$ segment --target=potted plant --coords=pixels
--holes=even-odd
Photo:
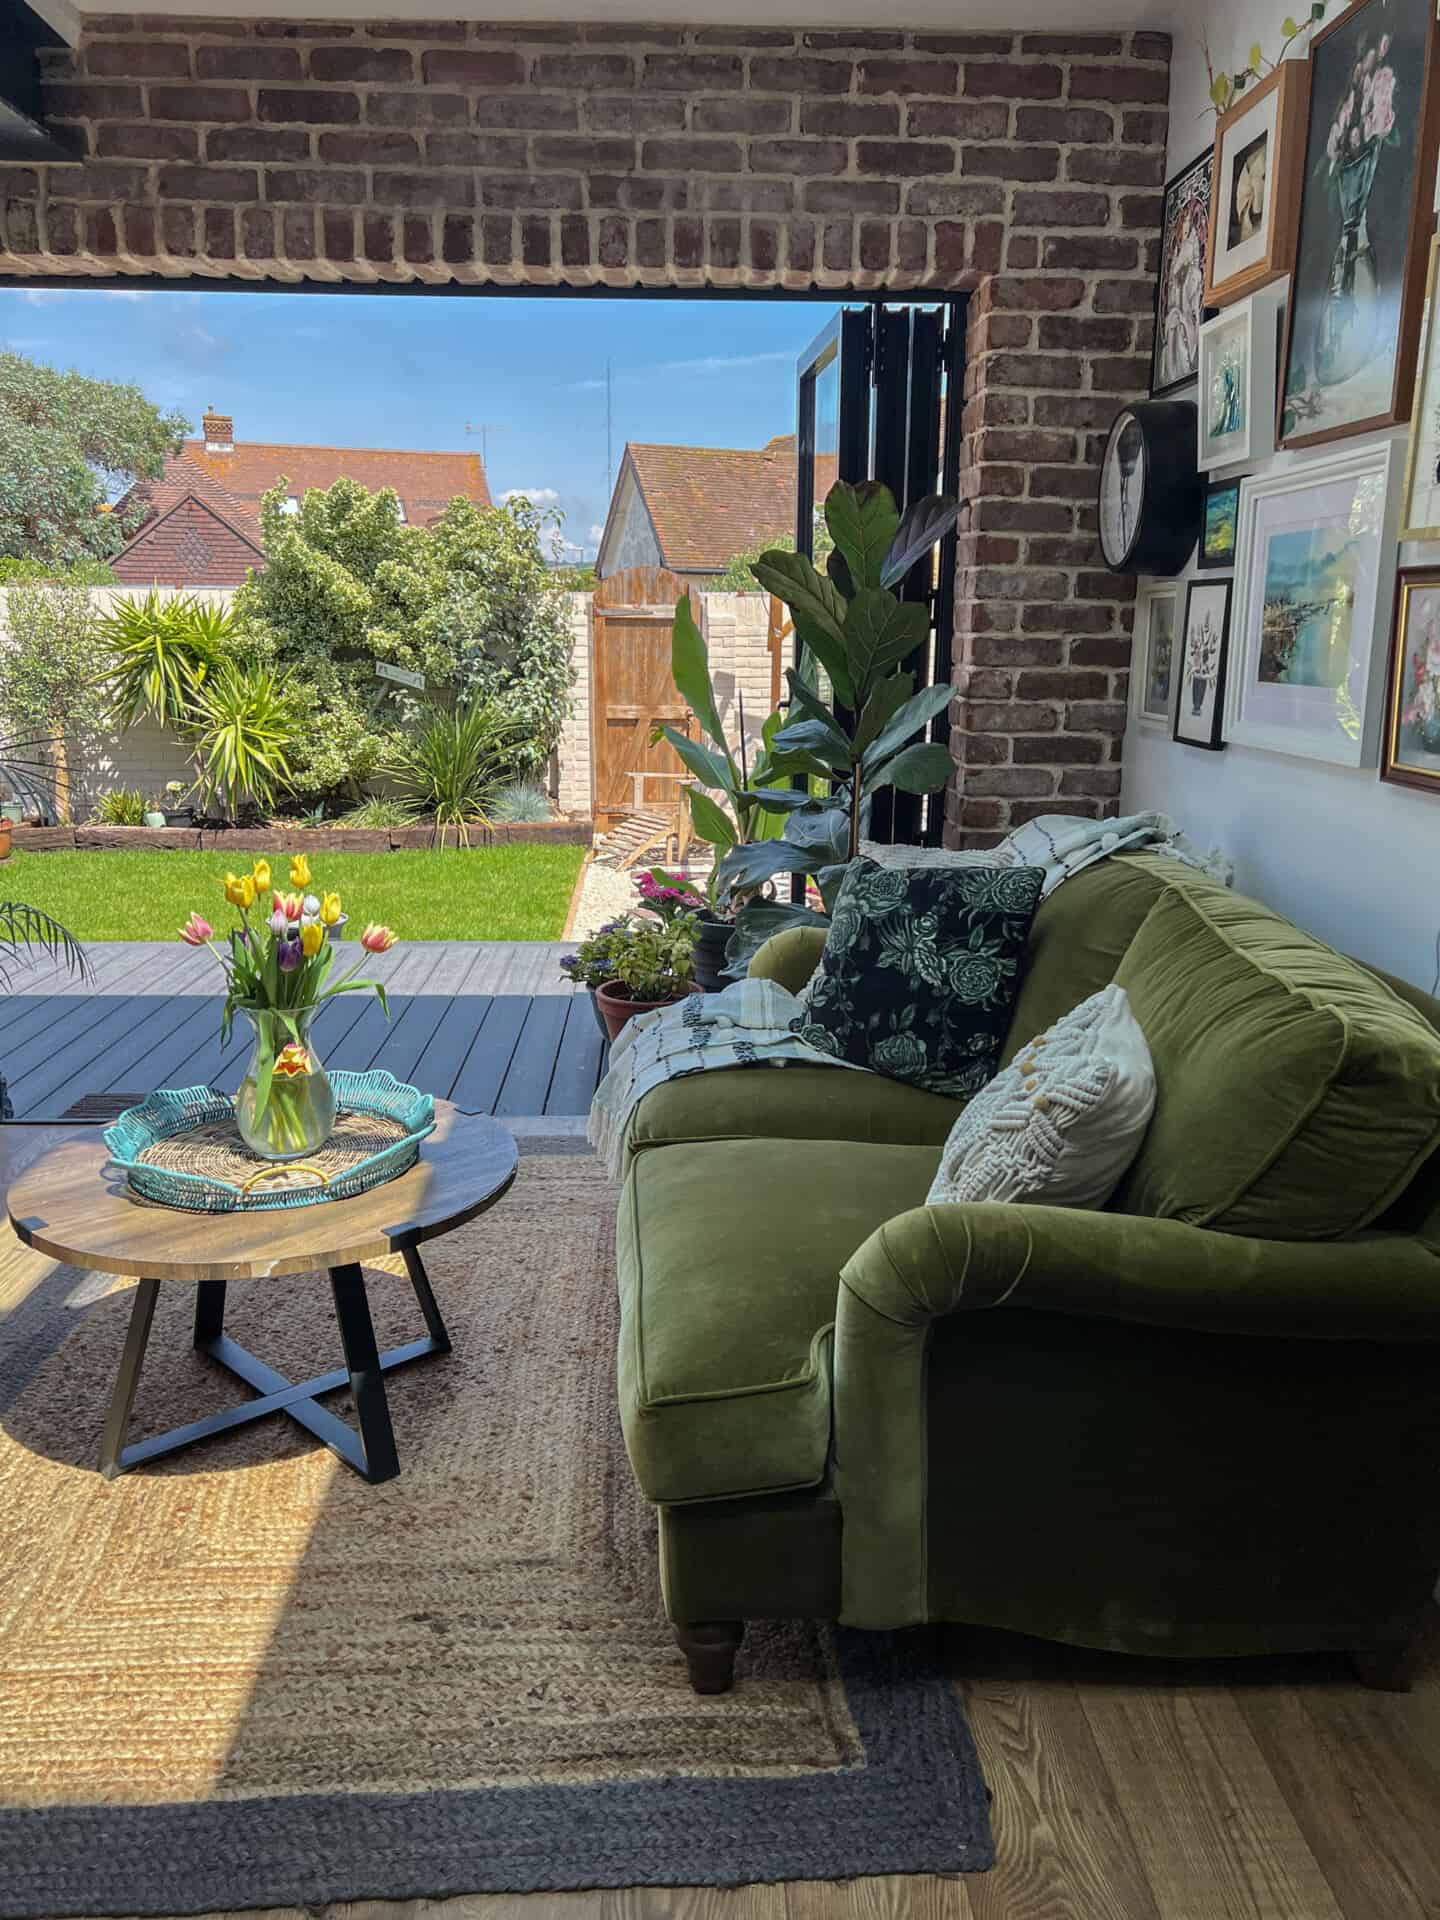
[[[635,884],[643,909],[668,922],[684,914],[694,921],[693,976],[696,987],[705,992],[719,991],[726,983],[723,974],[726,950],[733,928],[730,916],[717,913],[707,893],[703,893],[682,873],[671,873],[659,867],[643,872]]]
[[[576,954],[561,959],[561,968],[574,983],[590,989],[600,1026],[612,1042],[631,1016],[680,1001],[694,990],[691,974],[695,924],[691,915],[680,914],[669,920],[638,920],[627,914],[608,923],[580,944]]]
[[[193,821],[193,809],[180,803],[188,789],[183,781],[176,779],[165,784],[161,818],[157,824],[171,827],[192,825]]]
[[[148,828],[163,828],[166,824],[166,815],[162,796],[153,796],[144,812],[142,824]]]
[[[209,947],[227,978],[220,1037],[228,1041],[236,1011],[243,1013],[254,1031],[254,1048],[235,1100],[236,1125],[247,1146],[262,1159],[285,1162],[314,1152],[330,1137],[336,1112],[333,1092],[308,1031],[315,1014],[332,996],[372,989],[389,1015],[384,985],[357,977],[359,964],[339,980],[329,980],[336,953],[326,934],[342,918],[339,894],[308,892],[312,876],[304,855],[291,860],[291,893],[274,889],[269,861],[257,860],[249,875],[226,874],[223,895],[239,916],[222,950],[209,923],[193,911],[179,936],[187,945]],[[387,927],[367,924],[360,941],[365,953],[384,953],[396,943],[396,935]]]

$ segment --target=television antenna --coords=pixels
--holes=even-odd
[[[488,433],[492,430],[500,430],[500,424],[482,421],[477,423],[467,420],[464,424],[464,431],[467,436],[480,438],[482,445],[482,464],[487,470],[488,479]]]

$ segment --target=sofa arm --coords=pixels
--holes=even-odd
[[[747,970],[749,977],[774,980],[793,994],[798,994],[808,982],[818,966],[826,936],[825,929],[816,927],[794,927],[771,936],[755,953]]]
[[[897,1216],[871,1235],[842,1269],[834,1345],[834,1477],[844,1513],[844,1620],[858,1626],[895,1625],[926,1618],[927,1346],[935,1321],[965,1311],[1009,1307],[1235,1336],[1394,1342],[1440,1340],[1440,1256],[1415,1237],[1374,1233],[1339,1242],[1271,1242],[1216,1233],[1165,1220],[1069,1209],[986,1203],[915,1208]]]

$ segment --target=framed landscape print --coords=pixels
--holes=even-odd
[[[1173,736],[1176,741],[1213,750],[1222,748],[1222,715],[1228,651],[1232,581],[1192,581],[1188,584],[1174,715]]]
[[[1265,288],[1205,323],[1200,330],[1198,409],[1198,465],[1205,470],[1263,458],[1274,451],[1276,337],[1283,288]]]
[[[1226,306],[1289,272],[1293,261],[1301,152],[1305,135],[1305,112],[1309,90],[1309,65],[1306,59],[1283,60],[1264,80],[1246,90],[1234,107],[1219,119],[1215,149],[1209,241],[1204,299],[1209,306]]]
[[[1232,569],[1235,561],[1239,503],[1240,479],[1208,483],[1205,491],[1196,565],[1202,569]]]
[[[1203,314],[1203,295],[1214,152],[1212,148],[1179,172],[1165,188],[1151,380],[1151,397],[1170,392],[1194,378],[1198,363],[1198,337]]]
[[[1440,539],[1440,369],[1436,365],[1440,330],[1436,324],[1435,293],[1437,262],[1440,258],[1440,238],[1435,238],[1430,245],[1419,368],[1416,379],[1406,474],[1401,539]]]
[[[1237,560],[1237,617],[1227,696],[1226,738],[1232,742],[1350,766],[1375,764],[1383,689],[1378,657],[1383,651],[1397,540],[1404,444],[1388,440],[1241,483]]]
[[[1397,582],[1381,759],[1381,776],[1385,780],[1440,794],[1440,568],[1403,570]]]
[[[1178,588],[1170,584],[1143,590],[1137,598],[1135,613],[1135,636],[1131,676],[1131,713],[1136,722],[1169,728],[1171,722],[1178,605]]]
[[[1359,0],[1311,42],[1311,77],[1298,230],[1281,389],[1280,440],[1287,447],[1312,445],[1403,422],[1409,414],[1424,294],[1425,236],[1429,230],[1437,145],[1436,24],[1434,0]]]

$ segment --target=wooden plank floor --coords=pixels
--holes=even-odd
[[[1432,1622],[1416,1688],[1406,1696],[1362,1689],[1342,1660],[1319,1656],[1244,1662],[1158,1663],[1087,1654],[997,1633],[951,1629],[950,1656],[991,1791],[998,1863],[989,1874],[958,1877],[896,1876],[721,1889],[651,1889],[350,1903],[270,1910],[249,1920],[575,1920],[1435,1920],[1440,1913],[1440,1633]]]
[[[318,1018],[313,1035],[326,1067],[360,1070],[375,1066],[470,1109],[518,1116],[585,1114],[601,1071],[602,1042],[587,995],[573,991],[557,964],[574,946],[563,943],[413,942],[366,960],[365,976],[384,980],[390,1000],[389,1020],[373,995],[342,995]],[[17,991],[0,1000],[0,1061],[17,1119],[57,1119],[86,1095],[208,1084],[233,1092],[249,1055],[248,1038],[238,1032],[226,1050],[219,1042],[219,972],[211,955],[176,943],[116,943],[87,946],[92,973],[82,982],[48,965],[16,973]]]

